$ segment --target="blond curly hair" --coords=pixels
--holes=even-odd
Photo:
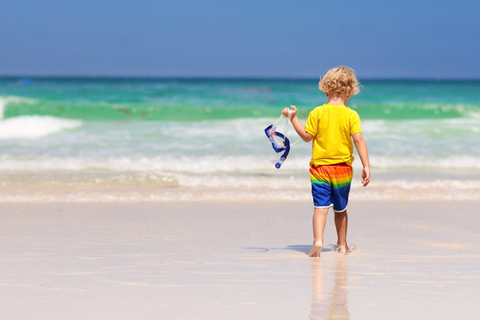
[[[360,86],[359,82],[356,77],[355,72],[353,69],[346,66],[341,66],[339,67],[333,68],[328,71],[323,78],[320,79],[319,84],[319,89],[325,93],[329,93],[334,92],[340,94],[351,95],[349,94],[356,95],[360,90]]]

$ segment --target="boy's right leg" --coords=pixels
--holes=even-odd
[[[337,251],[341,253],[347,253],[350,251],[347,245],[347,239],[348,216],[346,208],[347,208],[350,189],[353,173],[351,166],[342,164],[335,167],[335,174],[333,178],[334,183],[333,196],[332,196],[334,205],[333,207],[335,215],[335,222],[338,239],[337,244]]]
[[[328,210],[328,206],[327,208],[314,208],[313,223],[314,242],[310,252],[308,255],[310,257],[319,257],[323,246],[323,238],[326,222]]]

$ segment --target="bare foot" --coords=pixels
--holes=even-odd
[[[309,254],[308,253],[308,257],[320,257],[320,253],[322,249],[322,243],[314,243]]]
[[[338,245],[336,251],[339,253],[347,254],[352,252],[350,248],[349,249],[348,245],[346,246],[342,246]]]

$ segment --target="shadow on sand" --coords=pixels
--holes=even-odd
[[[282,248],[262,247],[247,247],[243,249],[254,250],[258,252],[266,252],[276,250],[288,250],[300,252],[307,254],[310,252],[312,246],[310,245],[289,245],[287,246]],[[321,252],[328,252],[333,251],[335,246],[333,245],[329,245],[331,246],[324,247]]]

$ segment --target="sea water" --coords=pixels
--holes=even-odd
[[[313,108],[326,102],[324,94],[318,90],[318,79],[270,79],[78,78],[10,78],[0,78],[0,201],[188,201],[211,200],[310,200],[308,166],[311,155],[311,145],[302,141],[293,146],[287,160],[279,171],[270,161],[281,156],[274,152],[263,130],[280,116],[282,109],[293,104],[299,108],[299,118],[304,122]],[[480,198],[480,81],[390,80],[361,80],[363,87],[360,93],[350,99],[348,106],[358,112],[362,120],[362,128],[370,154],[372,181],[368,188],[360,187],[361,163],[356,154],[351,198],[359,200],[386,199],[444,199],[459,200]],[[298,137],[290,125],[289,138],[293,143]],[[279,131],[285,130],[282,120]]]

